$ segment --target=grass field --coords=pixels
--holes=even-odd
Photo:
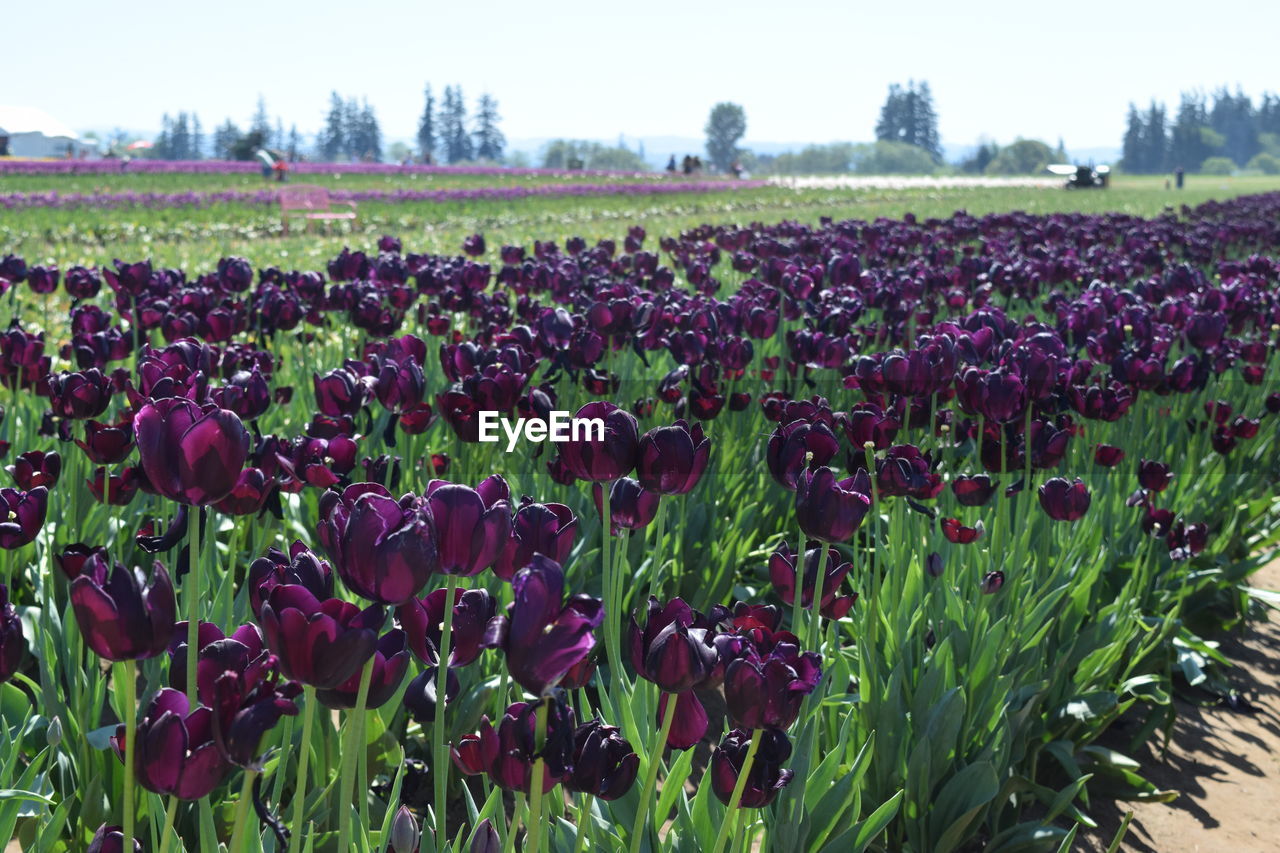
[[[363,245],[381,233],[396,233],[412,251],[457,251],[464,236],[482,231],[494,245],[579,235],[590,240],[621,237],[628,225],[642,223],[653,235],[671,234],[704,223],[794,220],[815,223],[820,217],[872,219],[913,213],[919,217],[944,217],[962,209],[977,215],[1014,209],[1038,213],[1114,211],[1144,217],[1213,199],[1280,190],[1280,177],[1189,177],[1184,191],[1167,190],[1164,177],[1117,177],[1109,190],[1070,192],[1055,188],[792,189],[780,186],[711,194],[670,195],[657,197],[610,196],[423,203],[361,203],[358,232],[344,226],[283,237],[276,208],[264,205],[218,204],[202,208],[149,209],[141,206],[107,210],[84,208],[0,211],[0,247],[26,256],[31,263],[84,264],[147,256],[164,265],[207,265],[223,255],[249,255],[259,262],[303,267],[319,265],[345,244]],[[0,176],[0,193],[54,190],[61,193],[100,191],[174,192],[263,187],[255,175],[169,175],[72,177]],[[347,176],[329,179],[327,183],[352,188],[425,188],[424,180],[452,181],[471,186],[502,184],[503,179],[490,176]],[[564,179],[537,175],[510,180],[546,182]]]

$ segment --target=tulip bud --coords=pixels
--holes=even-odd
[[[468,853],[500,853],[501,847],[499,836],[490,819],[485,818],[476,828],[472,837]]]
[[[397,811],[392,823],[389,842],[390,848],[395,853],[417,853],[421,834],[418,822],[408,807],[402,805]]]
[[[1003,585],[1005,578],[1003,571],[994,571],[986,574],[981,582],[981,590],[983,594],[990,595],[996,593]]]
[[[59,717],[56,714],[51,720],[46,730],[46,742],[48,746],[55,749],[60,745],[63,735],[63,728]]]

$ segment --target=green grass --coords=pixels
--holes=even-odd
[[[536,198],[520,200],[360,205],[361,221],[355,232],[344,226],[283,237],[275,207],[225,204],[196,209],[44,209],[0,212],[0,250],[22,253],[30,263],[87,264],[108,262],[112,258],[153,258],[157,263],[203,269],[224,255],[245,255],[258,264],[315,269],[344,245],[367,247],[382,232],[402,237],[407,251],[457,252],[466,234],[485,232],[491,247],[579,235],[588,239],[621,238],[630,224],[643,224],[651,235],[650,248],[656,247],[656,238],[705,223],[793,220],[815,223],[820,217],[872,219],[913,213],[920,217],[945,217],[962,208],[975,215],[1014,210],[1042,213],[1077,211],[1092,213],[1114,211],[1148,218],[1169,209],[1245,194],[1280,190],[1280,177],[1189,177],[1184,191],[1166,190],[1163,177],[1118,177],[1106,191],[1067,191],[1056,188],[955,188],[853,190],[766,188],[720,193],[642,197]],[[196,175],[143,176],[150,191],[182,191]]]

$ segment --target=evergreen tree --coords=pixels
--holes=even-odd
[[[1166,170],[1168,157],[1169,143],[1166,131],[1166,111],[1163,104],[1158,104],[1153,100],[1150,105],[1144,121],[1142,171],[1149,173],[1160,173]]]
[[[1237,164],[1244,164],[1259,152],[1258,127],[1251,99],[1238,89],[1234,96],[1224,87],[1215,93],[1213,106],[1209,113],[1210,127],[1224,137],[1223,153]]]
[[[497,126],[500,119],[497,109],[497,101],[490,95],[486,93],[481,95],[477,105],[476,126],[474,135],[475,153],[479,159],[497,162],[502,161],[505,145],[505,138]]]
[[[251,120],[249,132],[260,134],[261,138],[265,140],[269,139],[271,131],[269,117],[267,111],[264,97],[260,94],[258,98],[254,114]]]
[[[237,126],[228,118],[222,125],[215,129],[213,137],[213,154],[215,158],[226,160],[234,159],[234,151],[242,136],[241,132]]]
[[[929,85],[925,81],[918,85],[910,80],[905,90],[900,84],[891,84],[876,126],[876,136],[879,141],[903,142],[925,149],[936,162],[942,162],[942,152],[936,114]]]
[[[345,115],[344,103],[337,92],[333,90],[331,97],[330,108],[326,118],[325,126],[320,135],[318,142],[318,150],[323,159],[331,161],[335,160],[347,151]]]
[[[154,142],[150,152],[150,156],[159,159],[172,159],[171,148],[171,126],[172,122],[168,112],[162,115],[162,125],[161,130]]]
[[[453,164],[473,159],[474,153],[471,137],[466,128],[466,110],[461,86],[452,86],[445,89],[441,117],[441,133],[447,162]]]
[[[1145,132],[1143,120],[1135,105],[1131,102],[1128,110],[1126,129],[1122,149],[1122,161],[1125,171],[1132,173],[1141,173],[1145,171],[1143,143]]]
[[[290,129],[286,147],[286,155],[290,162],[296,162],[299,158],[302,146],[302,141],[296,124],[292,124]]]
[[[1184,92],[1181,96],[1178,112],[1170,133],[1169,156],[1170,165],[1174,168],[1195,169],[1208,157],[1215,153],[1214,138],[1218,136],[1209,126],[1208,110],[1203,95],[1192,92]]]
[[[424,90],[424,108],[418,127],[417,137],[419,152],[424,162],[433,162],[437,141],[437,130],[434,112],[435,108],[435,100],[429,83]]]
[[[176,119],[171,126],[171,135],[170,142],[172,159],[185,160],[192,159],[191,148],[191,134],[188,114],[184,112],[179,112]]]
[[[197,114],[192,113],[192,159],[198,160],[203,158],[204,146],[204,137],[201,124]]]
[[[359,159],[368,159],[374,162],[380,162],[382,158],[382,138],[379,124],[372,108],[366,99],[362,103],[358,119],[360,146],[358,153]]]

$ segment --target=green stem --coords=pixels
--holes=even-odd
[[[678,702],[678,694],[667,694],[667,702],[659,733],[650,752],[648,765],[630,840],[630,853],[638,853],[645,826],[649,804],[655,790],[659,765],[668,740],[673,723]],[[659,814],[658,819],[663,819]]]
[[[603,493],[601,502],[602,512],[602,598],[611,604],[614,600],[614,587],[615,581],[612,563],[610,559],[611,531],[611,515],[610,496],[612,480],[602,484]],[[605,643],[607,656],[611,670],[611,683],[619,683],[623,672],[619,646],[620,639],[617,627],[620,623],[620,614],[616,613],[612,607],[606,607],[605,616]]]
[[[814,585],[814,590],[809,609],[809,616],[806,649],[812,651],[820,652],[819,644],[820,636],[819,628],[822,618],[819,610],[827,565],[829,557],[829,549],[825,543],[819,543],[820,550],[816,575]]]
[[[806,538],[804,533],[797,523],[797,550],[795,558],[795,579],[793,593],[791,630],[799,638],[803,609],[803,588],[806,551]]]
[[[160,853],[168,853],[169,847],[174,833],[173,832],[179,800],[176,796],[171,794],[168,798],[168,805],[166,810],[163,828],[160,837]]]
[[[574,846],[572,853],[581,853],[586,842],[589,831],[587,823],[590,819],[591,800],[589,796],[583,795],[579,802]]]
[[[199,648],[198,637],[199,615],[200,579],[199,563],[201,526],[204,510],[202,508],[193,510],[188,533],[188,568],[183,590],[185,601],[187,621],[186,692],[190,707],[193,712],[198,704],[197,676]]]
[[[503,847],[503,853],[513,853],[515,844],[515,839],[521,819],[521,815],[524,808],[526,795],[522,792],[517,792],[515,796],[514,805],[511,820],[509,824],[506,840]]]
[[[713,853],[721,853],[730,833],[730,827],[735,823],[736,811],[739,807],[743,793],[761,741],[763,729],[755,729],[745,758],[730,798],[725,817],[721,823],[713,849]]]
[[[530,813],[526,823],[526,843],[527,853],[538,853],[542,836],[542,810],[544,771],[544,760],[541,754],[544,748],[547,725],[548,701],[544,698],[539,700],[539,705],[536,711],[534,744],[538,752],[532,770],[530,784]]]
[[[437,671],[436,708],[433,732],[434,746],[433,756],[434,798],[437,850],[443,852],[448,841],[446,829],[446,797],[450,763],[447,751],[448,747],[445,736],[445,714],[449,656],[451,651],[451,640],[456,591],[458,587],[457,575],[447,574],[445,605]]]
[[[252,788],[254,780],[257,775],[256,771],[245,769],[240,795],[236,809],[234,827],[229,848],[229,853],[241,853],[244,843],[245,827],[249,810],[248,806],[252,798]]]
[[[354,791],[355,767],[358,755],[362,758],[364,752],[362,740],[362,725],[375,659],[372,654],[363,668],[357,695],[356,704],[348,718],[345,742],[343,746],[338,805],[339,811],[339,830],[337,850],[344,851],[351,850],[351,803]]]
[[[123,812],[122,825],[125,849],[132,849],[135,837],[134,792],[134,766],[137,735],[136,726],[136,661],[131,659],[119,662],[116,673],[117,677],[121,680],[124,693],[123,701],[125,718],[126,744],[124,761],[125,767],[124,787],[122,808]]]
[[[303,691],[305,706],[304,710],[302,736],[298,761],[291,826],[292,833],[289,845],[289,853],[296,853],[300,848],[304,827],[303,823],[307,784],[307,771],[311,748],[311,737],[316,705],[315,688],[305,684]]]

